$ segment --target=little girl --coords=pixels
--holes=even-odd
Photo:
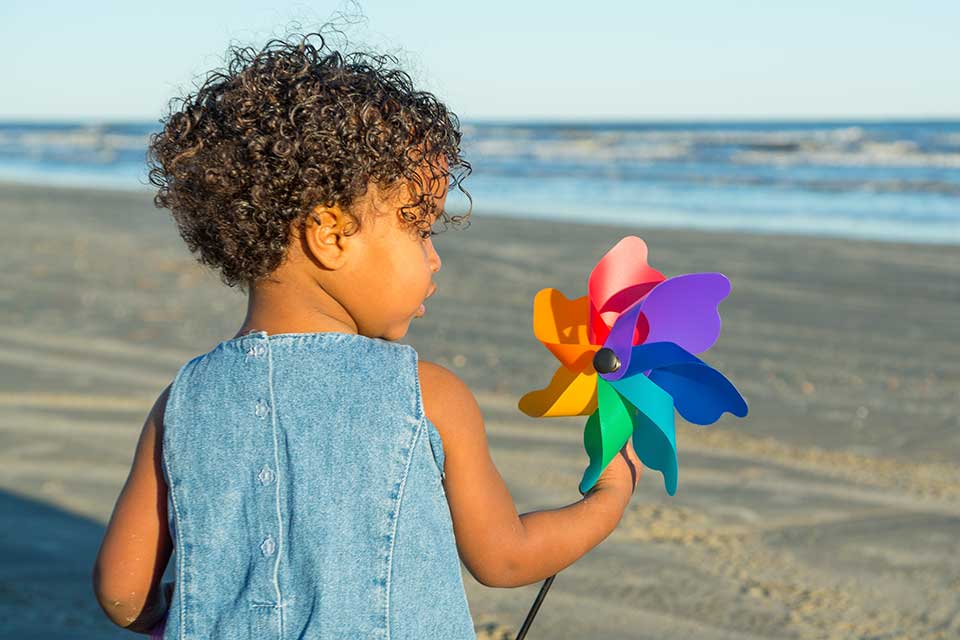
[[[151,182],[159,188],[155,204],[169,208],[187,245],[228,284],[248,293],[247,313],[236,335],[183,365],[145,420],[128,479],[117,502],[92,572],[97,599],[111,620],[124,628],[167,638],[283,639],[304,638],[475,639],[458,560],[483,586],[512,587],[536,583],[573,563],[614,531],[634,491],[641,467],[629,443],[587,495],[566,507],[520,515],[489,454],[481,412],[473,395],[458,377],[439,365],[420,360],[414,347],[399,343],[413,318],[423,316],[442,262],[433,245],[433,226],[469,217],[444,212],[447,191],[471,168],[460,156],[459,121],[434,95],[413,89],[408,74],[385,65],[395,57],[336,53],[313,33],[293,42],[273,40],[260,50],[235,49],[228,69],[209,74],[204,84],[168,117],[150,144]],[[169,560],[176,581],[160,585]]]

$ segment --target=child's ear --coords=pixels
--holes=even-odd
[[[333,270],[341,268],[346,260],[346,249],[350,239],[349,232],[352,236],[356,229],[356,221],[339,207],[318,206],[310,212],[303,224],[303,243],[308,255],[325,267]]]

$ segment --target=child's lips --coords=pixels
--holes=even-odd
[[[425,301],[435,293],[437,288],[435,284],[427,295],[423,303],[420,304],[415,314],[415,317],[421,317],[426,313]]]

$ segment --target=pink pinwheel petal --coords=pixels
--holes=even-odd
[[[666,279],[663,274],[649,266],[647,245],[640,237],[628,236],[621,240],[601,258],[591,273],[588,282],[588,294],[590,302],[590,342],[594,344],[602,344],[620,313],[647,294],[659,283]]]

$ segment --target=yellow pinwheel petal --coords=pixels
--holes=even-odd
[[[592,371],[592,356],[600,347],[589,343],[588,332],[590,312],[588,297],[584,296],[574,300],[568,300],[558,289],[548,288],[538,292],[534,299],[533,322],[534,334],[558,359],[567,368],[576,371],[588,373]]]
[[[521,411],[532,417],[549,417],[589,415],[597,408],[597,373],[581,373],[559,366],[550,383],[545,389],[529,392],[520,399],[518,406]]]

